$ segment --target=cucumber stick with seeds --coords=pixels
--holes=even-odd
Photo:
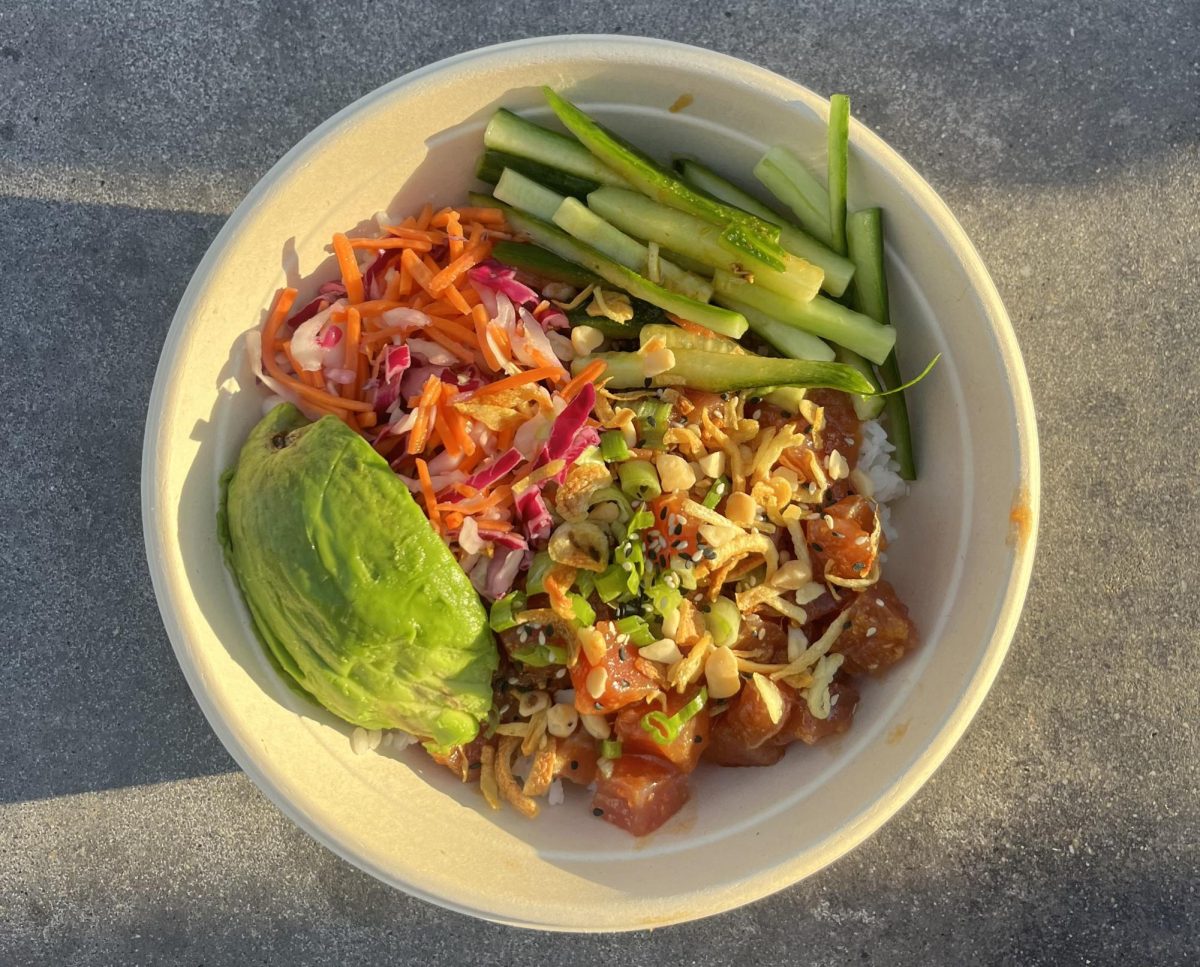
[[[857,266],[852,300],[860,312],[883,324],[889,324],[890,318],[884,258],[882,214],[879,208],[870,208],[852,213],[847,220],[848,251]],[[888,431],[903,478],[911,481],[917,478],[914,443],[905,396],[902,390],[884,397],[884,408],[888,416]],[[900,386],[903,382],[894,349],[879,366],[880,380],[888,391]]]
[[[853,263],[794,226],[750,195],[703,164],[692,159],[678,159],[675,165],[687,183],[719,200],[742,209],[780,226],[780,244],[786,251],[819,267],[825,273],[821,288],[833,297],[842,297],[854,273]]]
[[[755,167],[754,175],[778,200],[792,211],[805,231],[827,246],[832,246],[832,234],[829,221],[829,196],[826,190],[793,153],[783,146],[775,146],[768,151]]]
[[[487,149],[530,159],[539,163],[600,184],[627,186],[626,180],[601,162],[585,147],[573,138],[544,128],[505,109],[500,109],[493,116],[484,132],[484,144]]]
[[[602,166],[617,173],[639,191],[655,201],[695,216],[730,232],[730,236],[765,263],[783,271],[785,252],[778,243],[779,227],[693,190],[672,172],[597,123],[573,104],[548,87],[543,87],[543,94],[558,118],[595,157]]]
[[[729,233],[697,217],[657,203],[635,192],[604,186],[588,196],[588,206],[600,216],[620,229],[636,237],[655,242],[672,251],[678,251],[715,269],[737,270],[754,276],[755,283],[796,301],[807,301],[818,293],[824,274],[817,266],[786,253],[783,257],[784,271],[778,271],[730,241]]]
[[[722,304],[728,299],[747,305],[779,321],[851,349],[877,363],[883,362],[894,346],[896,332],[892,328],[825,298],[819,296],[806,303],[795,302],[719,269],[714,275],[715,300]]]
[[[660,286],[565,232],[555,225],[507,205],[490,196],[470,193],[471,204],[502,209],[509,225],[538,245],[565,259],[577,263],[628,294],[709,329],[734,338],[740,337],[747,329],[746,319],[738,313],[679,295]]]

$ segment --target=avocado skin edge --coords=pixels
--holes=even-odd
[[[365,728],[398,728],[428,740],[429,746],[442,748],[471,741],[491,709],[498,654],[483,605],[467,577],[402,482],[363,438],[331,415],[310,423],[293,405],[285,404],[273,408],[251,432],[234,467],[224,474],[217,528],[227,561],[250,612],[257,636],[284,677],[336,716]]]

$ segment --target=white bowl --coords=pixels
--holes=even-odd
[[[890,551],[887,572],[908,603],[926,642],[917,653],[866,687],[852,730],[813,748],[794,747],[778,767],[746,770],[703,768],[693,776],[693,801],[658,833],[639,841],[592,817],[582,794],[529,823],[510,810],[491,814],[477,794],[414,749],[396,756],[352,754],[346,726],[297,698],[268,666],[224,566],[214,529],[219,479],[262,410],[250,383],[237,338],[260,319],[278,286],[335,274],[327,241],[384,209],[414,212],[424,201],[458,202],[469,185],[485,122],[499,104],[549,116],[536,87],[548,82],[659,157],[688,152],[743,180],[765,145],[785,142],[819,167],[824,155],[827,102],[795,83],[736,59],[688,46],[631,37],[573,36],[516,42],[463,54],[414,72],[362,98],[308,135],[268,173],[233,214],[198,267],[170,327],[151,398],[143,462],[143,513],[148,559],[161,611],[180,664],[206,716],[234,758],[287,815],[330,849],[382,880],[437,904],[484,918],[543,929],[620,930],[670,924],[724,911],[776,891],[824,867],[872,833],[911,796],[952,748],[984,697],[1013,634],[1030,573],[1038,509],[1039,473],[1034,415],[1022,361],[1000,298],[962,229],[926,182],[861,123],[851,126],[850,205],[881,205],[886,214],[890,284],[904,370],[912,374],[939,350],[944,362],[911,397],[922,477],[894,512],[899,538]],[[690,107],[669,113],[679,95],[692,95]]]

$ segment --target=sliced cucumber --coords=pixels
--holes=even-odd
[[[723,228],[731,224],[739,225],[749,233],[749,240],[760,259],[778,270],[782,270],[784,252],[777,242],[779,227],[731,206],[726,205],[693,190],[674,174],[634,147],[601,126],[573,104],[548,87],[543,87],[543,93],[558,118],[603,165],[618,173],[645,195],[670,207],[693,215]]]
[[[753,274],[755,283],[797,301],[806,301],[816,295],[823,279],[823,273],[814,265],[784,252],[785,271],[780,272],[758,259],[745,242],[747,238],[738,225],[721,229],[691,215],[657,203],[635,192],[604,186],[588,196],[588,204],[596,213],[622,230],[639,238],[651,241],[705,263],[713,268],[733,271],[736,267]]]
[[[546,129],[502,108],[495,113],[484,131],[484,143],[486,148],[530,159],[573,175],[603,184],[626,186],[628,181],[603,164],[584,146],[569,136]]]
[[[694,323],[735,338],[741,336],[747,328],[746,320],[738,313],[690,299],[661,287],[569,235],[553,224],[522,212],[486,195],[469,193],[472,204],[499,208],[504,212],[509,225],[541,246],[592,271],[617,288]]]
[[[808,302],[795,302],[757,285],[751,285],[730,273],[718,270],[714,276],[714,286],[718,303],[730,299],[747,305],[779,321],[796,327],[850,349],[878,364],[884,361],[893,348],[896,334],[892,326],[880,325],[868,317],[819,296]]]
[[[650,324],[643,327],[639,334],[640,345],[644,347],[655,338],[661,338],[669,349],[690,349],[731,354],[747,354],[745,350],[736,341],[714,334],[708,335],[685,330],[677,326],[668,324]]]
[[[742,313],[746,318],[751,330],[762,339],[783,355],[791,358],[824,361],[832,361],[835,357],[834,350],[819,338],[803,330],[779,321],[749,305],[727,296],[721,296],[722,301],[729,308]]]
[[[785,250],[821,268],[825,274],[821,289],[835,297],[842,296],[854,273],[854,264],[794,226],[753,197],[706,166],[691,159],[678,159],[676,165],[686,182],[724,202],[741,208],[765,220],[780,225],[780,243]]]
[[[647,272],[649,252],[646,246],[606,221],[575,198],[566,198],[551,215],[551,220],[569,234],[629,268],[639,272]],[[709,281],[694,275],[659,257],[659,269],[663,287],[702,302],[708,302],[714,292]]]
[[[858,419],[863,421],[877,419],[884,407],[887,398],[877,395],[853,395],[852,401]],[[840,346],[836,350],[836,360],[857,370],[867,378],[873,381],[878,380],[869,362],[860,355]]]
[[[639,353],[601,353],[577,359],[571,365],[576,373],[593,360],[602,359],[609,365],[604,374],[611,389],[629,389],[648,385],[657,387],[682,386],[709,392],[727,392],[771,386],[826,387],[852,393],[870,393],[875,391],[875,386],[853,368],[836,363],[786,359],[686,349],[673,350],[676,364],[669,370],[648,380],[644,375],[643,358]]]
[[[511,169],[506,169],[496,184],[493,193],[496,198],[514,207],[544,220],[550,220],[564,199],[563,196]]]
[[[583,198],[590,192],[600,187],[600,183],[592,179],[582,178],[527,158],[502,152],[488,150],[482,154],[477,164],[476,175],[480,180],[493,185],[497,183],[506,167],[514,170],[562,195]]]
[[[548,281],[557,282],[581,288],[603,282],[600,277],[576,264],[568,261],[543,248],[535,245],[498,239],[493,245],[492,256],[499,262]]]
[[[829,194],[795,155],[781,145],[771,148],[755,167],[754,175],[775,197],[792,211],[805,231],[827,246],[831,246],[832,236],[829,220]]]

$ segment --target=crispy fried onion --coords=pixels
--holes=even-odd
[[[696,578],[704,578],[715,572],[729,562],[739,562],[750,555],[761,555],[766,564],[768,580],[778,568],[778,551],[774,544],[767,536],[755,533],[741,536],[724,544],[719,548],[715,548],[715,557],[710,560],[702,560],[696,567]]]
[[[495,777],[499,793],[507,801],[522,815],[530,819],[535,818],[539,813],[540,809],[537,802],[523,793],[512,772],[513,760],[521,744],[517,737],[503,736],[499,739],[497,756],[495,763]]]
[[[851,626],[847,616],[850,608],[846,608],[838,615],[819,639],[814,642],[792,661],[770,675],[772,679],[778,680],[801,673],[808,673],[818,660],[828,653],[844,630]]]
[[[784,451],[804,443],[803,435],[799,433],[794,423],[789,422],[777,428],[768,428],[761,433],[754,448],[754,456],[750,469],[749,475],[753,481],[758,482],[766,479]]]
[[[829,687],[836,673],[844,661],[845,656],[841,654],[833,654],[820,657],[812,671],[812,680],[803,693],[810,713],[815,718],[821,720],[827,719],[831,711],[832,701]]]
[[[488,744],[481,751],[480,789],[490,808],[497,810],[501,809],[501,804],[497,780],[496,765],[496,750],[494,746]]]
[[[610,546],[606,532],[598,525],[585,519],[577,522],[568,521],[560,525],[551,536],[547,546],[550,558],[558,564],[572,568],[600,573],[605,570],[609,561]]]
[[[534,624],[548,626],[568,644],[568,664],[572,664],[577,654],[574,625],[572,621],[565,619],[549,608],[542,608],[518,612],[514,617],[518,624]]]
[[[744,490],[746,480],[741,452],[737,442],[712,420],[708,408],[701,408],[701,440],[709,450],[721,450],[726,454],[728,471],[734,491]]]
[[[550,600],[551,608],[557,616],[567,622],[573,622],[575,617],[574,609],[568,593],[576,578],[577,572],[576,568],[563,563],[557,563],[547,571],[543,580],[543,585]]]
[[[664,435],[664,441],[667,446],[675,448],[691,460],[698,460],[707,455],[699,434],[693,428],[686,426],[669,428]]]
[[[592,497],[596,492],[612,484],[612,476],[606,466],[600,463],[582,463],[576,462],[558,489],[554,500],[556,512],[567,522],[580,522],[586,520]]]
[[[747,614],[759,606],[764,605],[802,625],[807,622],[807,615],[803,608],[786,599],[780,589],[768,584],[762,584],[753,588],[737,593],[735,597],[739,610]]]
[[[557,755],[555,739],[551,738],[533,757],[528,774],[522,789],[524,795],[530,797],[540,797],[547,792],[553,779]]]
[[[668,684],[680,693],[684,692],[689,685],[698,679],[703,673],[706,659],[713,646],[713,640],[710,634],[705,633],[695,643],[687,654],[669,668],[667,676]]]

